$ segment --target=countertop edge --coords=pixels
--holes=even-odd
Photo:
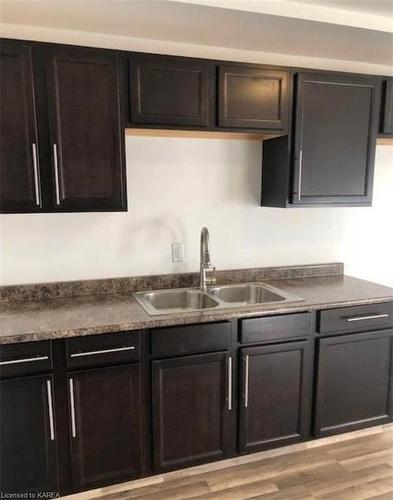
[[[46,340],[52,340],[79,337],[77,336],[98,335],[108,333],[120,333],[130,331],[186,325],[201,323],[208,323],[253,317],[272,315],[276,315],[336,308],[377,303],[393,302],[393,296],[382,296],[365,299],[359,299],[329,302],[329,303],[324,302],[312,304],[289,304],[283,307],[255,309],[229,310],[213,312],[211,311],[191,316],[187,312],[183,318],[179,314],[172,318],[163,315],[150,318],[146,320],[127,323],[112,323],[107,325],[56,330],[49,330],[37,332],[14,334],[0,337],[0,345]]]

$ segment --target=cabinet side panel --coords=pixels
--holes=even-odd
[[[289,137],[287,135],[267,140],[262,143],[262,189],[261,206],[282,207],[286,207],[288,203],[289,187]]]

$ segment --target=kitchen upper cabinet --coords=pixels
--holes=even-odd
[[[135,53],[46,43],[2,40],[0,51],[1,76],[0,179],[0,213],[111,211],[127,211],[124,120],[128,126],[235,132],[260,132],[281,136],[263,141],[262,206],[282,207],[299,206],[367,206],[371,205],[376,141],[378,131],[383,135],[393,134],[393,79],[389,78],[320,71],[310,71],[191,58]],[[380,99],[383,89],[383,111],[380,116]]]
[[[124,148],[124,135],[120,109],[119,56],[116,51],[17,41],[2,41],[0,50],[1,78],[0,212],[5,213],[71,211],[122,211],[127,209]]]
[[[227,352],[210,353],[153,361],[153,386],[152,390],[153,406],[153,466],[156,473],[193,465],[225,457],[228,453],[229,439],[229,416],[232,411],[232,360]]]
[[[293,203],[326,203],[330,202],[371,203],[373,169],[378,120],[377,115],[379,100],[376,95],[378,91],[378,81],[374,79],[344,75],[336,76],[323,74],[299,73],[297,80],[294,164]]]
[[[388,78],[383,82],[382,103],[381,121],[380,128],[380,133],[385,134],[393,135],[393,78]]]
[[[129,58],[130,118],[131,124],[151,126],[169,126],[215,130],[222,128],[267,130],[276,133],[286,133],[288,120],[288,103],[289,85],[288,70],[274,69],[254,65],[218,64],[214,61],[177,57],[142,54],[132,54]],[[216,105],[218,114],[215,119]]]
[[[74,490],[97,487],[106,484],[128,480],[137,476],[141,473],[142,440],[141,421],[141,384],[139,363],[99,368],[73,372],[69,372],[68,376],[71,452],[72,478]],[[94,351],[90,357],[95,356]]]
[[[392,376],[393,330],[387,330],[380,332],[371,332],[319,339],[315,424],[314,432],[316,436],[325,436],[355,430],[360,428],[389,422],[392,417]]]
[[[57,474],[56,441],[56,430],[54,420],[53,377],[49,375],[33,375],[31,376],[6,379],[0,381],[0,410],[1,458],[0,491],[4,494],[50,492],[58,491]]]
[[[0,154],[0,211],[4,213],[11,212],[34,212],[41,209],[40,170],[40,164],[37,125],[36,119],[35,88],[33,71],[32,50],[30,46],[24,43],[2,42],[0,46]]]
[[[116,52],[78,47],[56,46],[47,48],[47,70],[51,147],[51,157],[53,172],[55,207],[70,211],[125,210],[126,206],[123,136],[120,119],[120,102],[118,64],[118,56]]]
[[[293,443],[304,440],[309,436],[311,414],[313,351],[313,345],[311,341],[297,341],[297,342],[246,348],[241,349],[241,392],[239,434],[239,446],[241,452],[250,452]]]
[[[137,124],[164,125],[171,125],[204,128],[208,126],[209,122],[210,78],[211,66],[208,61],[179,57],[133,54],[129,59],[130,104],[131,122]]]
[[[319,206],[323,205],[362,206],[371,205],[375,151],[378,126],[378,111],[380,100],[380,87],[378,78],[340,74],[303,72],[296,75],[296,86],[293,142],[289,136],[264,141],[263,149],[262,184],[262,205],[283,207],[293,205]]]
[[[285,133],[288,125],[288,93],[289,89],[288,80],[288,70],[266,69],[260,66],[238,65],[219,65],[218,98],[218,127],[225,127],[242,128],[274,131],[276,133]]]

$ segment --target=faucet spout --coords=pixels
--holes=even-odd
[[[210,253],[210,243],[209,232],[207,227],[203,227],[201,231],[200,244],[200,268],[199,289],[205,292],[207,288],[207,284],[211,285],[215,283],[215,269],[216,268],[212,267]],[[209,272],[212,276],[206,276]]]

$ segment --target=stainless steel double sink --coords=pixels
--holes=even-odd
[[[254,305],[266,305],[276,303],[285,303],[301,301],[304,300],[297,296],[263,283],[241,283],[239,284],[234,284],[211,287],[205,292],[196,288],[171,289],[165,290],[143,291],[134,293],[134,297],[143,307],[149,315],[159,315],[172,313],[191,312],[232,308],[243,307]]]

